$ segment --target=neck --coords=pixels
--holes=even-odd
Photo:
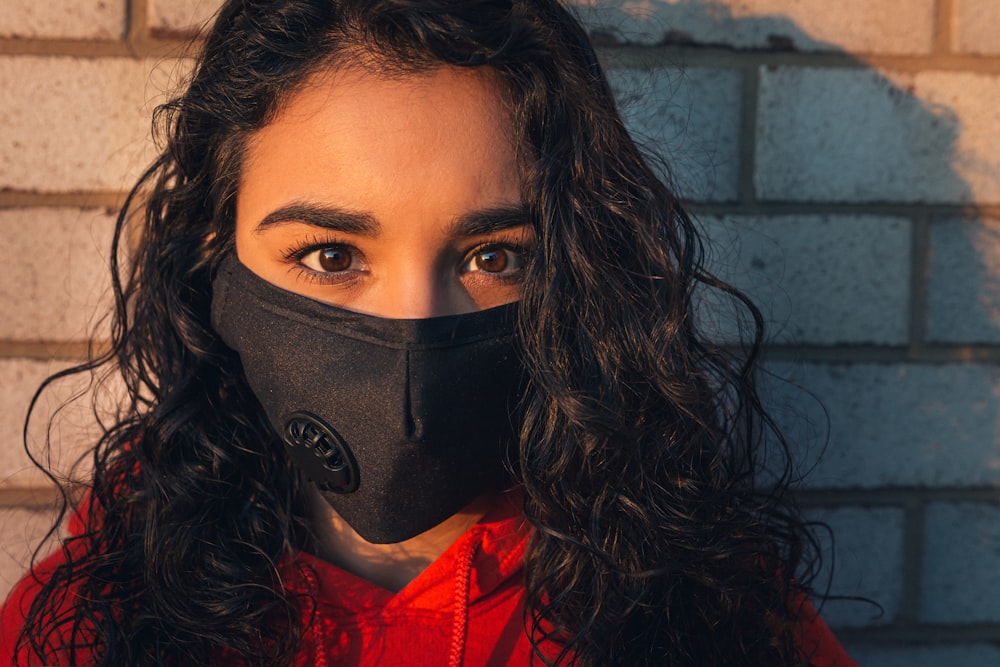
[[[375,544],[367,541],[355,532],[323,498],[313,486],[311,492],[314,515],[314,528],[317,537],[316,556],[392,592],[398,592],[435,560],[461,535],[477,522],[497,502],[497,493],[492,491],[483,494],[454,515],[423,533],[402,542],[390,544]]]

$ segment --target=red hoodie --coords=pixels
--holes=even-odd
[[[521,565],[528,534],[522,517],[515,507],[505,503],[457,539],[441,556],[397,594],[307,554],[300,554],[285,571],[290,589],[315,593],[315,608],[305,610],[307,625],[295,663],[296,667],[346,665],[390,667],[524,666],[542,663],[531,660],[531,648],[524,630],[524,590]],[[23,622],[23,614],[41,586],[29,575],[16,587],[0,612],[0,665],[38,665],[21,653],[15,663],[12,651]],[[801,630],[801,643],[815,667],[857,667],[809,605]],[[63,561],[61,550],[36,567],[35,573],[42,579]]]

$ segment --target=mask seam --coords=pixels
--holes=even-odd
[[[254,273],[234,257],[231,264],[222,268],[219,273],[227,273],[223,282],[222,312],[227,312],[229,305],[228,293],[229,281],[241,279],[235,274],[239,271],[246,273],[246,291],[256,299],[263,310],[321,331],[338,334],[353,339],[393,349],[418,350],[460,346],[492,339],[502,340],[516,335],[516,322],[510,321],[513,315],[505,313],[497,313],[502,322],[493,330],[486,333],[478,333],[421,343],[416,343],[404,340],[390,340],[361,333],[347,326],[336,326],[332,322],[316,321],[320,317],[350,319],[354,316],[371,317],[317,301],[273,285]],[[305,313],[277,302],[278,297],[303,300],[303,307],[318,307],[335,309],[338,313]],[[488,311],[477,311],[466,315],[478,315]],[[356,318],[351,325],[359,323]],[[512,305],[505,304],[496,308]]]
[[[317,330],[340,335],[355,340],[366,342],[393,349],[408,350],[418,350],[465,346],[486,340],[502,340],[517,336],[512,324],[504,326],[500,331],[459,337],[424,343],[415,343],[404,341],[391,341],[358,333],[349,329],[334,326],[321,322],[317,322],[313,318],[286,307],[261,300],[260,304],[261,308],[274,315],[288,319]]]

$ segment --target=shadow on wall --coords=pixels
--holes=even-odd
[[[911,41],[931,34],[930,26],[910,25],[921,12],[899,12],[886,3],[864,6],[865,17],[884,12],[888,21],[835,21],[839,34],[823,34],[830,28],[800,4],[787,3],[789,15],[742,15],[727,4],[710,0],[575,2],[577,10],[600,45],[679,45],[836,54],[827,60],[783,61],[779,56],[758,69],[725,56],[654,72],[663,65],[663,53],[611,48],[604,55],[631,130],[670,164],[682,193],[694,202],[712,247],[710,265],[723,277],[748,293],[770,319],[772,344],[838,349],[839,363],[772,362],[770,369],[813,392],[829,412],[829,442],[808,480],[809,487],[844,491],[838,502],[850,503],[850,489],[986,487],[1000,485],[1000,371],[991,365],[917,363],[898,353],[914,345],[1000,343],[1000,221],[980,221],[979,203],[1000,201],[1000,161],[993,151],[1000,142],[995,110],[1000,104],[1000,89],[989,76],[951,71],[877,71],[849,52],[918,53],[931,47]],[[1000,545],[1000,529],[983,538],[974,523],[950,520],[941,503],[927,509],[920,584],[918,609],[902,610],[905,515],[901,506],[831,508],[817,513],[837,530],[837,576],[834,593],[867,595],[885,606],[885,616],[874,620],[867,605],[831,605],[827,617],[838,625],[883,626],[906,622],[990,622],[1000,617],[1000,608],[978,606],[951,566],[932,572],[951,539],[980,545],[969,557],[990,562],[989,544]],[[797,444],[813,462],[826,437],[824,408],[791,385],[768,387],[769,399]],[[731,337],[733,322],[708,322],[708,327]],[[887,36],[884,25],[899,29]]]
[[[777,328],[771,334],[775,343],[907,345],[913,342],[909,293],[911,212],[892,212],[891,205],[943,204],[963,213],[937,219],[932,226],[926,321],[919,323],[930,343],[1000,343],[1000,233],[997,225],[978,221],[977,202],[1000,202],[1000,163],[993,148],[1000,144],[1000,123],[962,124],[962,118],[995,118],[1000,92],[990,78],[971,73],[876,71],[845,51],[876,49],[884,53],[912,53],[928,47],[909,35],[930,34],[929,26],[915,25],[920,11],[900,12],[888,4],[865,8],[865,13],[890,15],[897,32],[886,36],[883,21],[821,21],[806,3],[779,3],[822,33],[813,36],[788,16],[741,13],[716,0],[665,0],[609,1],[576,0],[577,10],[589,24],[597,42],[607,45],[696,45],[838,54],[834,67],[774,65],[755,72],[757,106],[748,117],[740,87],[748,69],[681,68],[679,72],[652,75],[639,64],[611,72],[632,130],[673,166],[680,191],[695,202],[736,202],[750,190],[759,204],[889,204],[875,221],[841,214],[835,231],[821,220],[800,215],[790,230],[773,217],[769,226],[743,216],[739,237],[753,271],[731,278],[757,296]],[[816,253],[789,253],[811,237],[814,245],[826,241],[851,251],[827,253],[828,266],[794,258]],[[747,175],[740,173],[740,127],[744,119],[756,117],[756,125]],[[846,35],[850,43],[842,46],[823,40],[832,25]],[[730,248],[732,229],[712,233],[721,248]],[[801,286],[785,293],[778,283]]]

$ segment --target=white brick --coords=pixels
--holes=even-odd
[[[88,59],[64,57],[0,56],[0,88],[6,92],[0,99],[0,188],[38,191],[126,190],[155,155],[148,138],[152,109],[176,87],[172,81],[183,75],[187,62],[166,59],[141,61],[119,58]]]
[[[1000,39],[998,39],[998,26],[1000,26],[1000,4],[993,0],[953,0],[953,37],[955,49],[963,53],[986,55],[1000,54]]]
[[[148,0],[149,26],[155,34],[189,34],[199,32],[211,21],[222,4],[221,0]]]
[[[676,180],[680,194],[687,199],[721,201],[735,200],[738,195],[742,77],[737,71],[692,68],[681,71],[667,70],[612,69],[608,74],[629,130],[640,144],[665,159]]]
[[[807,51],[839,51],[888,54],[921,54],[929,52],[932,44],[934,0],[909,0],[902,11],[896,3],[865,0],[838,0],[835,11],[827,0],[571,0],[591,30],[631,43],[652,44],[677,41],[755,49],[779,47]]]
[[[43,3],[36,0],[4,0],[4,6],[0,14],[0,37],[28,38],[113,39],[121,38],[125,34],[126,0],[47,0]]]
[[[806,483],[813,488],[938,487],[973,487],[1000,484],[1000,422],[992,417],[1000,413],[1000,368],[990,365],[842,364],[800,364],[772,362],[767,368],[795,385],[766,380],[763,401],[782,426],[795,449],[802,468],[811,471]],[[829,419],[829,439],[826,443],[826,421]]]
[[[982,221],[947,221],[934,224],[931,229],[930,271],[928,291],[927,338],[933,343],[1000,343],[1000,219]]]
[[[30,340],[82,340],[87,338],[97,320],[110,307],[110,274],[108,268],[114,213],[102,209],[31,208],[0,210],[0,234],[5,240],[0,246],[0,266],[5,267],[0,279],[0,312],[5,313],[0,323],[0,338]],[[106,337],[108,328],[102,325],[97,337]]]
[[[53,512],[12,508],[0,508],[0,601],[4,600],[12,588],[26,573],[30,567],[32,554],[52,524],[55,517]],[[42,556],[54,547],[54,542],[44,546]]]
[[[70,476],[71,466],[82,453],[96,442],[99,430],[90,411],[91,394],[86,391],[89,378],[89,374],[60,381],[43,393],[33,414],[28,437],[32,453],[60,476]],[[51,482],[34,466],[24,451],[22,433],[29,403],[33,394],[47,376],[70,365],[64,361],[41,361],[18,359],[0,359],[0,387],[4,388],[0,396],[0,487],[17,487],[50,486]],[[50,419],[62,406],[66,406],[51,424],[50,449],[46,451],[46,433],[50,425]],[[85,479],[88,470],[84,467],[77,472],[73,479]],[[105,413],[108,400],[103,398],[99,403]],[[68,402],[77,393],[83,391],[84,397]]]
[[[968,645],[942,645],[886,647],[847,647],[852,657],[863,667],[994,667],[1000,663],[1000,648],[987,644],[970,644]]]
[[[834,575],[830,585],[830,594],[836,596],[857,596],[869,598],[882,606],[885,615],[879,616],[880,610],[870,603],[851,600],[827,600],[822,607],[822,617],[830,626],[876,626],[888,624],[894,621],[899,610],[904,556],[903,543],[904,512],[897,508],[874,508],[847,507],[835,509],[812,509],[806,513],[810,520],[826,522],[833,531],[833,549],[828,532],[816,530],[823,545],[824,566],[822,572],[812,585],[819,589],[825,585],[832,565]]]
[[[863,69],[838,69],[774,67],[760,69],[755,185],[759,197],[766,200],[979,203],[1000,201],[1000,156],[995,149],[1000,142],[1000,76],[957,72],[890,73]]]
[[[962,503],[936,503],[929,506],[926,514],[922,598],[923,618],[930,623],[949,623],[1000,622],[1000,570],[997,566],[997,558],[1000,553],[1000,509],[995,505],[966,502]]]
[[[702,222],[712,249],[711,267],[717,274],[750,296],[766,318],[771,342],[828,345],[840,343],[902,345],[908,340],[909,285],[911,236],[909,222],[900,218],[860,216],[799,216],[763,217],[704,218]],[[726,311],[717,309],[705,313],[711,317]]]

